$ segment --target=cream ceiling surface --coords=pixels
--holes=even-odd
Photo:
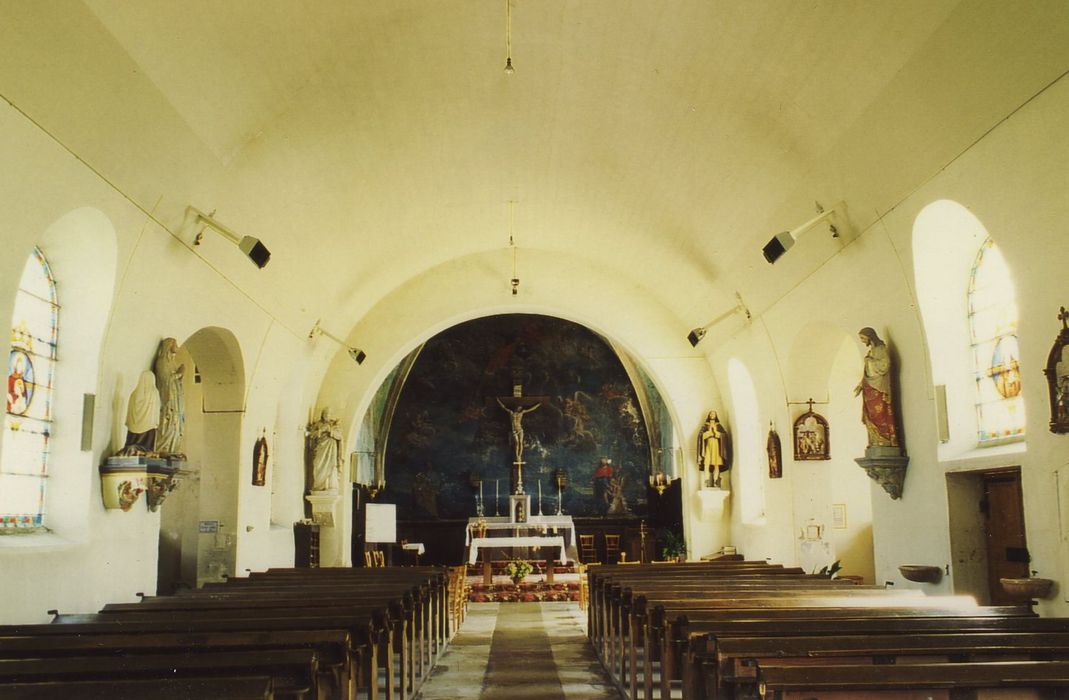
[[[437,265],[507,247],[511,200],[516,244],[603,265],[647,288],[685,324],[695,325],[731,305],[738,290],[756,312],[767,307],[844,244],[824,236],[792,252],[772,269],[759,254],[770,235],[810,219],[816,202],[846,201],[848,241],[1069,68],[1069,3],[809,0],[735,1],[512,0],[513,75],[505,75],[505,0],[346,1],[298,0],[88,0],[67,4],[68,28],[34,16],[33,3],[7,3],[9,60],[0,73],[7,98],[148,209],[159,196],[164,210],[196,203],[236,229],[262,237],[274,256],[262,273],[240,260],[220,263],[245,289],[297,325],[323,315],[343,331],[390,291]],[[114,55],[113,79],[165,105],[205,151],[199,162],[211,176],[186,188],[203,199],[190,203],[174,179],[196,169],[177,155],[142,160],[118,147],[129,132],[152,133],[135,112],[107,124],[83,125],[71,106],[96,97],[78,93],[78,65],[103,54]],[[26,69],[47,75],[49,50],[75,68],[69,83],[52,91],[33,84]],[[167,154],[167,133],[145,138]]]

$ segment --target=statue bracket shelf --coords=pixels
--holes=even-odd
[[[716,488],[706,488],[696,492],[699,507],[700,519],[707,521],[717,520],[721,518],[726,508],[726,502],[731,492],[729,490]]]
[[[866,448],[866,456],[854,459],[866,472],[870,478],[877,482],[892,498],[897,500],[901,498],[906,471],[909,460],[908,456],[904,455],[900,447],[877,447]]]

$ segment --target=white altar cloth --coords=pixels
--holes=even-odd
[[[559,548],[558,561],[565,563],[569,561],[566,551],[564,536],[525,536],[523,537],[475,537],[470,540],[469,564],[474,565],[477,561],[480,548],[485,549],[514,547],[534,547]]]
[[[565,546],[574,547],[576,543],[574,522],[571,515],[547,515],[537,516],[531,515],[526,523],[512,523],[507,516],[493,516],[481,518],[469,518],[465,533],[465,545],[470,545],[475,528],[480,525],[485,525],[487,531],[510,530],[522,529],[528,531],[534,530],[559,531],[565,538]],[[556,535],[556,531],[551,534]]]

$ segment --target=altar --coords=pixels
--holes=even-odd
[[[510,550],[509,554],[515,557],[514,549],[546,549],[535,557],[529,552],[522,558],[545,560],[547,582],[553,581],[553,561],[567,562],[577,560],[576,541],[572,517],[565,515],[554,516],[531,516],[523,523],[514,522],[507,517],[470,518],[465,531],[465,545],[468,549],[468,563],[473,565],[479,560],[479,552],[483,549],[484,582],[491,583],[491,550]]]

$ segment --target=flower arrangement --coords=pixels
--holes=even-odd
[[[529,562],[524,560],[514,559],[506,563],[505,571],[508,576],[517,584],[525,577],[532,572],[533,568]]]

